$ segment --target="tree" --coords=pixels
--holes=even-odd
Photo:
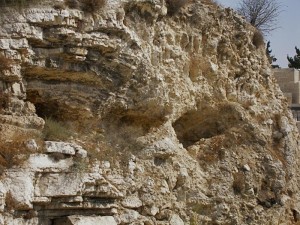
[[[293,68],[300,69],[300,50],[296,47],[295,46],[296,54],[294,57],[291,57],[287,56],[287,58],[289,62],[288,66],[291,68]]]
[[[255,27],[261,31],[262,33],[267,34],[274,30],[278,28],[277,23],[278,16],[279,16],[282,10],[281,9],[281,4],[276,0],[241,0],[237,9],[238,13],[245,17],[248,22]]]
[[[277,65],[275,65],[272,63],[277,61],[277,57],[276,59],[275,55],[271,55],[272,51],[270,48],[270,46],[271,42],[269,41],[268,40],[266,50],[266,54],[268,58],[270,65],[271,63],[272,68],[279,68],[279,65],[275,64]]]

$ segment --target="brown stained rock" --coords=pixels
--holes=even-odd
[[[253,40],[256,31],[232,10],[218,7],[211,1],[178,1],[170,16],[170,1],[151,0],[108,0],[105,5],[97,10],[82,11],[82,6],[76,1],[66,1],[66,7],[57,7],[57,2],[45,1],[21,10],[0,7],[0,55],[5,57],[4,62],[13,62],[12,66],[3,64],[0,73],[0,128],[1,140],[6,140],[19,130],[40,133],[44,126],[44,120],[49,118],[68,124],[67,143],[55,144],[55,148],[49,147],[49,142],[39,144],[39,150],[25,162],[8,170],[2,167],[0,210],[0,224],[29,224],[36,225],[60,224],[102,223],[105,216],[109,224],[222,224],[293,224],[299,221],[299,157],[298,132],[283,95],[276,84],[261,41],[257,42]],[[51,159],[51,154],[58,154],[57,161]]]

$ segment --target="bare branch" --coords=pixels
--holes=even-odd
[[[282,6],[277,0],[241,0],[241,2],[240,2],[237,10],[241,15],[245,17],[248,22],[265,34],[267,34],[274,30],[278,28],[277,23],[278,16],[280,15]]]

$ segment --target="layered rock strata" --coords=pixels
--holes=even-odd
[[[284,97],[275,81],[262,43],[257,42],[258,32],[230,9],[224,9],[208,1],[191,1],[178,10],[170,12],[170,6],[162,0],[109,0],[102,8],[93,12],[70,8],[61,1],[46,1],[23,8],[1,7],[0,48],[0,98],[1,108],[0,121],[1,143],[15,143],[17,134],[33,134],[26,144],[31,153],[25,161],[3,171],[0,186],[0,224],[40,225],[77,224],[187,225],[206,224],[296,224],[300,221],[298,132]],[[66,122],[77,128],[66,140],[37,141],[36,135],[42,132],[46,117]]]

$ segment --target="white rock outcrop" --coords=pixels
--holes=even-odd
[[[46,0],[22,7],[0,7],[0,122],[0,224],[27,225],[71,225],[89,224],[152,225],[249,224],[253,225],[270,224],[296,224],[300,222],[299,135],[286,101],[272,74],[263,43],[258,41],[260,33],[231,9],[225,9],[208,0],[190,1],[177,9],[172,8],[171,1],[159,0],[110,0],[102,5],[86,5],[88,1],[50,1]],[[60,125],[52,130],[52,139],[43,129],[49,117]],[[58,136],[63,131],[65,135]]]
[[[102,216],[104,217],[98,216],[79,216],[75,215],[73,216],[68,216],[67,219],[62,220],[58,220],[54,222],[54,225],[85,225],[90,224],[90,225],[94,224],[109,225],[117,225],[113,217],[109,216]]]

